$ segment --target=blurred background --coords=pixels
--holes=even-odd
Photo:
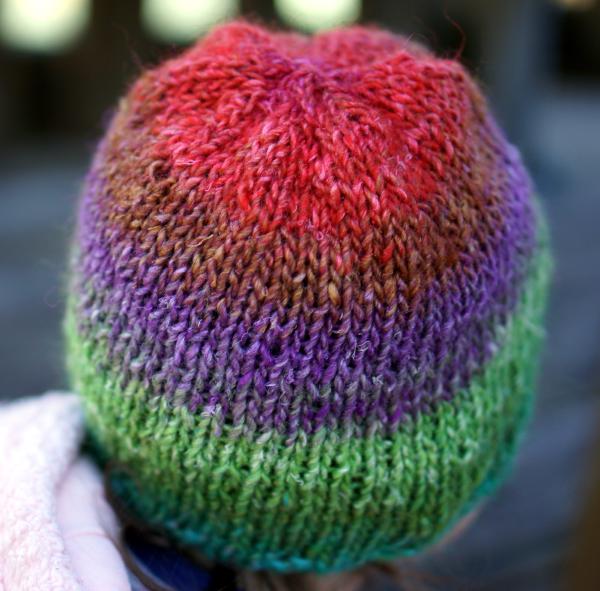
[[[418,560],[418,567],[434,576],[424,586],[430,589],[547,590],[600,590],[600,429],[600,179],[600,40],[600,0],[0,0],[0,400],[65,387],[60,333],[66,253],[82,178],[111,107],[141,70],[176,52],[216,22],[239,14],[309,32],[351,22],[377,23],[410,35],[447,56],[458,55],[482,83],[508,136],[522,151],[550,216],[557,268],[548,318],[549,331],[536,416],[512,479],[486,507],[473,527],[451,547]]]

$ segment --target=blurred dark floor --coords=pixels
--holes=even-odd
[[[50,388],[64,387],[65,383],[63,368],[60,325],[65,288],[66,253],[74,220],[74,208],[81,182],[92,148],[73,142],[55,142],[44,145],[15,145],[0,158],[0,374],[3,378],[0,399],[38,393]]]
[[[514,477],[484,509],[474,526],[450,548],[427,559],[428,567],[443,576],[442,589],[459,589],[548,591],[565,588],[562,575],[585,482],[591,444],[600,420],[600,232],[597,225],[600,218],[600,89],[550,90],[534,114],[532,153],[527,155],[550,217],[557,264],[549,314],[549,334],[540,384],[540,395],[535,420],[518,461]],[[65,255],[74,218],[74,205],[94,142],[61,142],[16,146],[0,158],[0,374],[3,378],[0,399],[27,395],[65,386],[62,364],[60,321],[64,296]]]

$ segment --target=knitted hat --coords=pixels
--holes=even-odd
[[[100,457],[120,465],[111,485],[138,516],[212,559],[252,569],[333,571],[414,552],[436,540],[504,477],[530,410],[549,265],[545,225],[519,156],[495,124],[475,83],[458,62],[440,58],[403,38],[375,28],[347,27],[309,37],[237,22],[218,27],[184,53],[143,74],[122,100],[93,161],[80,207],[66,326],[72,384],[83,397],[89,430]]]

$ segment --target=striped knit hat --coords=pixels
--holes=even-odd
[[[66,327],[72,385],[83,395],[90,435],[101,458],[121,465],[111,485],[141,519],[215,560],[245,568],[284,571],[334,571],[414,552],[435,541],[505,476],[530,410],[549,267],[545,224],[519,156],[496,125],[477,86],[458,62],[440,58],[403,38],[375,28],[345,28],[309,37],[237,22],[218,27],[184,53],[143,74],[124,97],[94,158],[79,210]]]

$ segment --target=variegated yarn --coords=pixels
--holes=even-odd
[[[519,156],[497,127],[475,82],[457,61],[441,59],[404,38],[376,28],[347,27],[309,37],[235,21],[218,27],[188,50],[143,74],[122,100],[94,158],[80,206],[66,326],[72,384],[83,396],[89,428],[100,456],[124,467],[112,485],[139,516],[210,558],[246,568],[285,571],[332,571],[413,552],[433,542],[505,476],[531,406],[549,265],[544,221]]]

